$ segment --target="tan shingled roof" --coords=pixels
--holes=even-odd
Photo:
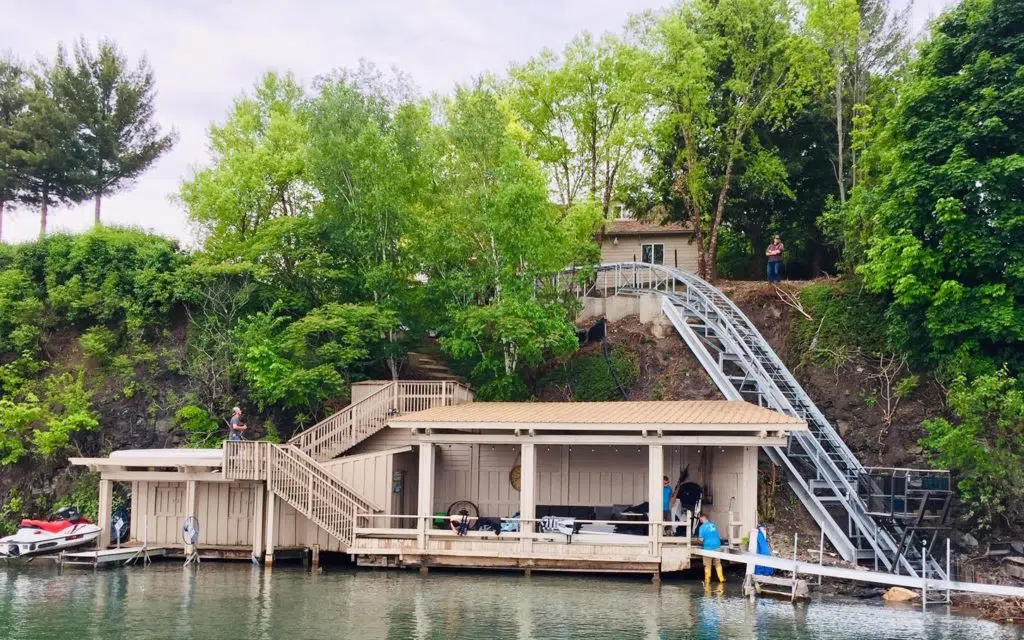
[[[474,402],[433,408],[392,418],[391,423],[427,422],[448,423],[568,424],[677,425],[779,425],[789,428],[805,426],[805,421],[742,401],[623,401],[619,402]]]
[[[688,223],[675,222],[663,224],[630,219],[616,219],[609,222],[606,226],[605,232],[608,234],[672,234],[693,233]]]

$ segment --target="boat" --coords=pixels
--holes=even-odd
[[[80,546],[93,541],[99,536],[101,528],[82,516],[76,507],[66,507],[56,512],[53,520],[41,520],[23,519],[16,534],[0,538],[0,556],[11,557],[18,557],[51,552]]]

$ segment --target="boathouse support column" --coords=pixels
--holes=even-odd
[[[193,480],[186,481],[186,518],[196,518],[197,508],[197,481]],[[187,557],[196,549],[194,545],[188,544],[185,551]],[[204,523],[199,523],[200,526]]]
[[[418,548],[426,549],[427,533],[432,523],[434,492],[434,479],[435,451],[433,443],[425,442],[419,444],[418,504],[417,509]]]
[[[276,495],[271,491],[267,491],[266,499],[265,542],[266,540],[265,555],[265,565],[269,567],[273,565],[274,559],[274,546],[276,507]]]
[[[535,529],[534,522],[528,521],[536,517],[536,503],[535,489],[536,467],[536,446],[532,443],[523,443],[521,447],[520,476],[520,520],[521,550],[526,553],[532,550],[532,539],[530,535]]]
[[[264,522],[264,502],[265,498],[264,485],[261,481],[254,484],[253,501],[253,536],[252,557],[254,562],[258,562],[263,548]]]
[[[649,458],[648,481],[649,489],[648,501],[649,505],[648,519],[655,524],[649,525],[649,531],[651,546],[651,555],[659,555],[663,516],[663,479],[664,471],[663,446],[659,444],[650,444],[649,449]]]
[[[101,530],[97,542],[97,549],[105,549],[109,547],[111,538],[112,502],[112,480],[102,479],[99,482],[99,491],[98,500],[97,523]]]

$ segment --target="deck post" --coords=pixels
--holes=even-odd
[[[101,550],[109,547],[110,543],[110,534],[112,515],[112,480],[102,479],[99,482],[98,509],[97,514],[98,524],[101,530],[97,542],[97,549]]]
[[[433,512],[433,503],[435,454],[433,442],[421,442],[419,446],[418,505],[417,509],[418,519],[418,549],[426,549],[428,533],[431,525]]]
[[[526,554],[532,550],[532,540],[530,536],[535,530],[533,519],[536,517],[535,490],[536,464],[536,445],[532,443],[522,443],[521,447],[520,476],[520,550]]]
[[[266,501],[266,515],[265,538],[266,543],[265,552],[265,565],[270,568],[273,564],[274,556],[275,514],[276,510],[275,495],[272,491],[268,491]]]
[[[649,465],[648,476],[649,492],[648,499],[649,507],[648,520],[652,522],[649,526],[650,541],[651,545],[650,553],[654,556],[660,556],[660,540],[663,518],[663,468],[664,464],[663,457],[663,446],[659,444],[649,444]]]
[[[186,518],[195,518],[197,510],[196,508],[197,500],[197,481],[193,480],[189,480],[186,484]],[[186,556],[190,556],[195,550],[195,545],[188,544],[185,550]]]
[[[253,514],[253,544],[252,557],[254,562],[258,563],[263,548],[264,506],[264,486],[263,482],[255,482],[253,498],[254,503]]]

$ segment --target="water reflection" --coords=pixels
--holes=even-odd
[[[282,566],[269,571],[248,565],[208,563],[194,569],[167,562],[149,567],[92,572],[69,571],[62,575],[51,567],[0,568],[0,638],[199,638],[204,639],[323,638],[488,638],[646,638],[655,639],[694,638],[925,638],[985,640],[1022,637],[1018,630],[968,618],[952,616],[938,608],[924,615],[917,609],[892,609],[873,602],[823,601],[804,606],[769,600],[750,601],[739,596],[738,585],[707,589],[692,583],[668,582],[659,586],[640,580],[533,575],[432,573],[427,576],[404,572],[339,570],[318,576]]]

